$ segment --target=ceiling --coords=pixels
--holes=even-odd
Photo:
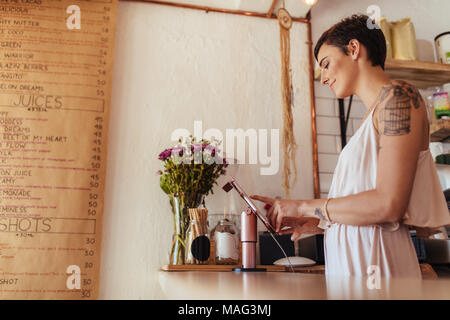
[[[212,7],[224,9],[247,11],[261,13],[266,13],[270,10],[273,0],[157,0],[163,2],[167,2],[187,4],[194,5]],[[284,0],[286,8],[292,17],[297,18],[304,18],[309,10],[311,8],[301,0]],[[283,0],[278,0],[274,12],[283,4]]]

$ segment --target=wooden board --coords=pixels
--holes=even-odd
[[[38,0],[29,1],[1,0],[0,5],[0,110],[1,132],[0,186],[2,190],[0,201],[0,300],[52,300],[97,299],[99,291],[101,247],[109,120],[113,74],[115,32],[118,0]]]
[[[163,271],[206,271],[225,272],[232,271],[233,268],[241,267],[241,265],[165,265],[160,269]],[[315,265],[317,266],[303,267],[295,267],[294,270],[295,272],[318,273],[324,273],[325,267],[324,265]],[[266,268],[268,272],[281,272],[290,271],[289,267],[280,266],[272,265],[257,265],[257,268]]]
[[[199,271],[222,272],[230,272],[234,268],[240,267],[240,265],[211,265],[164,265],[160,270],[170,272],[193,271]],[[325,265],[313,265],[315,266],[303,267],[294,267],[294,272],[299,273],[325,274]],[[431,265],[425,263],[421,263],[420,268],[422,273],[423,279],[437,279],[438,277]],[[257,265],[258,268],[266,268],[268,272],[289,272],[291,268],[282,266],[270,265]]]

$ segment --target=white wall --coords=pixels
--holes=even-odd
[[[271,7],[273,0],[160,0],[160,1],[172,3],[180,3],[199,6],[205,6],[210,7],[253,12],[260,13],[267,13]],[[278,1],[274,9],[274,14],[278,10],[284,2],[285,7],[289,12],[292,17],[301,17],[301,18],[305,16],[310,7],[302,1],[296,0],[285,0],[281,1]]]
[[[450,30],[450,20],[448,14],[450,11],[450,1],[446,0],[344,0],[318,0],[317,4],[312,7],[312,38],[314,43],[318,40],[321,34],[333,24],[346,17],[358,13],[367,14],[367,8],[372,5],[377,5],[380,9],[381,16],[386,16],[388,21],[396,21],[410,16],[415,28],[418,50],[418,59],[424,61],[435,61],[434,37],[441,33]]]
[[[171,214],[167,196],[159,189],[159,178],[155,173],[163,165],[157,158],[160,151],[174,144],[170,140],[171,132],[178,128],[186,128],[192,132],[194,120],[203,120],[203,128],[234,129],[282,129],[279,35],[278,21],[273,20],[176,8],[143,3],[119,2],[108,151],[100,285],[100,299],[145,299],[164,298],[157,281],[158,269],[167,262],[173,230]],[[298,182],[292,192],[293,198],[313,198],[313,189],[311,120],[306,35],[306,24],[295,23],[291,31],[291,56],[293,69],[295,134],[299,148],[297,158]],[[260,176],[260,165],[242,165],[237,176],[250,193],[283,196],[280,158],[280,170],[276,176]],[[206,204],[210,212],[222,212],[226,198],[221,188],[223,178],[213,196],[207,198]]]
[[[450,10],[450,1],[446,0],[393,0],[320,0],[312,9],[312,31],[313,47],[323,32],[343,18],[356,13],[367,14],[367,8],[371,5],[376,5],[380,7],[382,16],[386,16],[389,21],[395,21],[410,16],[415,28],[418,50],[418,59],[424,61],[435,61],[434,42],[434,37],[440,33],[450,30],[450,20],[448,14]],[[317,118],[317,129],[320,189],[321,198],[326,198],[341,148],[338,102],[333,92],[327,87],[322,87],[319,82],[315,80],[315,98]],[[347,130],[347,142],[359,126],[367,110],[362,101],[354,97],[350,115],[350,119]],[[424,100],[430,91],[421,90]],[[345,102],[346,109],[348,104],[348,98]]]

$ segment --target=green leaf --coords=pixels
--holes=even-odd
[[[168,177],[167,175],[161,175],[160,178],[160,186],[163,191],[167,194],[170,194],[169,184]]]

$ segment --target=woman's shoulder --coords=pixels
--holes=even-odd
[[[390,84],[384,87],[383,86],[383,91],[379,98],[378,105],[374,114],[374,124],[378,132],[379,127],[384,126],[383,131],[390,132],[389,126],[395,126],[396,129],[399,126],[406,126],[408,133],[412,121],[421,123],[425,131],[428,123],[428,117],[424,101],[418,89],[413,85],[403,80],[391,80]]]
[[[417,90],[415,86],[408,82],[404,80],[400,79],[391,79],[391,84],[394,86],[408,87],[413,88]]]
[[[405,80],[399,79],[390,79],[390,87],[394,87],[392,88],[398,87],[405,88],[409,88],[412,90],[417,90],[417,89],[414,85],[410,83]]]
[[[422,97],[418,89],[413,85],[406,81],[402,80],[391,80],[390,85],[383,87],[383,93],[380,97],[380,104],[384,104],[388,108],[405,108],[412,107],[417,110],[424,102]]]

